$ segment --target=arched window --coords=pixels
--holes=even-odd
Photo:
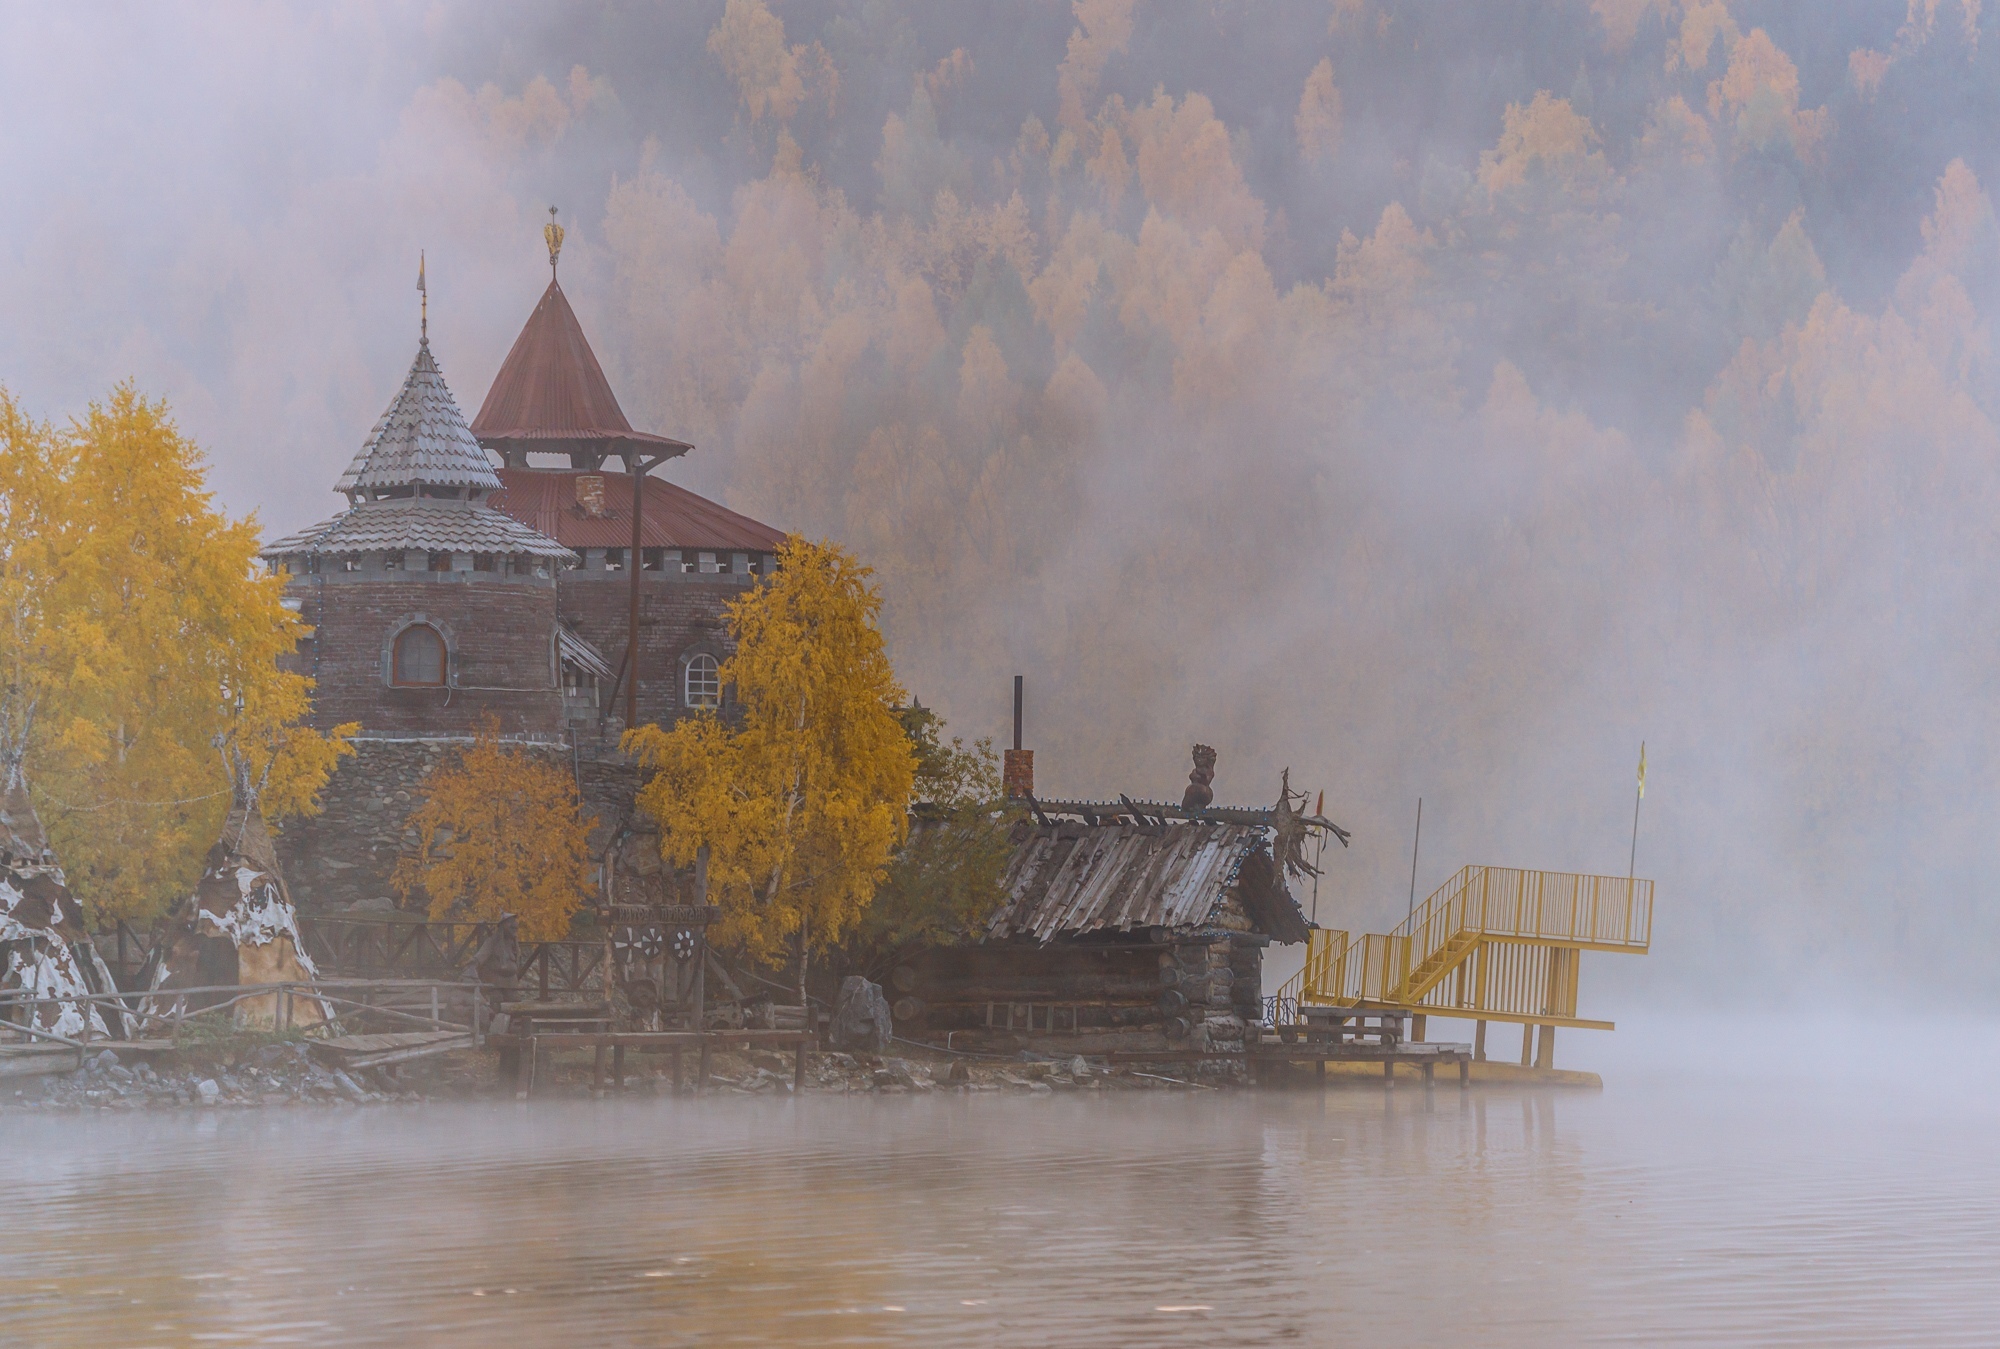
[[[435,628],[418,623],[405,629],[396,636],[393,654],[393,683],[400,686],[418,686],[441,687],[446,683],[446,646],[443,638]]]
[[[717,708],[720,703],[719,665],[713,656],[705,653],[697,653],[687,660],[684,670],[684,706],[691,708]]]

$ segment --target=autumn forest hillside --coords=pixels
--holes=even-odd
[[[269,169],[255,186],[153,130],[187,179],[162,197],[150,240],[102,239],[84,269],[58,203],[0,261],[0,296],[35,303],[78,275],[95,313],[0,342],[11,383],[59,402],[107,348],[212,446],[223,494],[277,532],[324,512],[321,485],[370,424],[407,346],[405,252],[430,249],[432,336],[457,383],[483,388],[538,274],[539,219],[554,200],[571,226],[563,281],[634,423],[695,442],[678,478],[763,521],[842,544],[877,570],[899,680],[968,736],[1005,731],[1009,675],[1026,673],[1038,778],[1050,793],[1174,795],[1194,740],[1219,747],[1218,798],[1269,801],[1286,766],[1357,836],[1322,890],[1367,929],[1403,911],[1414,800],[1426,798],[1422,891],[1465,862],[1623,872],[1639,740],[1653,765],[1638,867],[1660,879],[1659,956],[1628,976],[1688,990],[1758,968],[1772,989],[1968,973],[1999,933],[1990,803],[2000,786],[1994,526],[2000,486],[2000,228],[2000,25],[1973,0],[1831,5],[1659,0],[1437,6],[1398,2],[799,5],[725,0],[667,10],[440,6],[418,40],[331,18],[311,51],[287,38],[250,61],[225,42],[192,58],[245,81],[212,97],[239,111],[301,71],[326,104],[285,153],[239,113],[226,134]],[[273,479],[262,456],[313,467]]]

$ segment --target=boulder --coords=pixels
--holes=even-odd
[[[833,1010],[828,1033],[829,1043],[836,1048],[858,1053],[880,1053],[890,1048],[892,1020],[887,1000],[880,986],[860,976],[848,976],[843,981]]]
[[[885,1058],[882,1068],[875,1073],[877,1082],[881,1083],[885,1076],[896,1085],[912,1089],[928,1086],[928,1074],[908,1061],[900,1058]]]

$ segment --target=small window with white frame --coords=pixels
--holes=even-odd
[[[684,667],[683,688],[683,705],[691,709],[714,709],[719,707],[721,689],[718,664],[714,656],[706,653],[697,653],[687,659]]]

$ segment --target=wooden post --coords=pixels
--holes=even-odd
[[[1411,1038],[1412,1042],[1422,1043],[1425,1039],[1427,1022],[1427,1015],[1419,1013],[1413,1016],[1411,1022]]]
[[[619,1028],[615,995],[615,977],[614,950],[610,927],[606,926],[603,933],[602,978],[605,1005],[610,1019],[606,1023],[608,1028],[614,1031]]]
[[[1483,1019],[1476,1022],[1474,1049],[1474,1058],[1479,1061],[1486,1061],[1486,1044],[1487,1022]]]
[[[1532,1066],[1533,1058],[1533,1050],[1535,1027],[1531,1024],[1524,1022],[1522,1036],[1521,1067],[1526,1068]]]
[[[1554,1065],[1554,1048],[1556,1027],[1552,1025],[1545,1025],[1540,1028],[1540,1042],[1536,1060],[1536,1068],[1553,1070]]]
[[[697,1092],[703,1091],[708,1087],[711,1068],[711,1051],[708,1038],[705,1033],[700,1037],[696,1088]]]
[[[1421,1065],[1423,1082],[1427,1089],[1434,1085],[1434,1062],[1427,1061]]]
[[[1390,1059],[1385,1059],[1383,1064],[1384,1072],[1385,1088],[1394,1088],[1394,1062]]]
[[[440,1016],[439,993],[438,986],[434,982],[429,989],[431,1027],[433,1031],[439,1029]]]
[[[1315,1059],[1316,1079],[1316,1086],[1323,1091],[1326,1084],[1326,1062],[1325,1058]]]
[[[705,973],[709,955],[706,939],[706,924],[696,928],[696,964],[693,992],[694,1009],[689,1029],[699,1032],[704,1031],[705,1003]],[[705,908],[709,901],[708,874],[709,848],[705,843],[696,850],[696,876],[697,904]]]
[[[520,1036],[517,1060],[516,1089],[516,1101],[528,1101],[532,1089],[535,1063],[537,1053],[536,1040],[532,1034]]]
[[[648,467],[634,446],[627,465],[632,479],[632,542],[627,562],[629,573],[628,643],[625,730],[629,732],[638,726],[637,705],[640,655],[637,637],[640,615],[641,577],[643,554],[641,526],[643,509],[643,483]]]
[[[1470,1078],[1470,1060],[1461,1058],[1458,1063],[1459,1085],[1462,1091],[1468,1087]]]

